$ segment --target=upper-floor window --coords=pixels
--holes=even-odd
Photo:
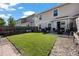
[[[56,8],[53,13],[54,16],[58,16],[58,10]]]
[[[40,14],[39,19],[40,20],[42,20],[42,16]]]

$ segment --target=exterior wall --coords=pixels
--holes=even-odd
[[[58,17],[65,16],[72,16],[78,13],[79,13],[79,9],[78,6],[79,8],[79,3],[70,3],[72,4],[68,4],[61,7],[59,7],[59,13]]]
[[[26,25],[26,23],[30,26],[34,26],[33,22],[34,24],[33,16],[31,16],[27,18],[27,22],[25,22]]]
[[[20,26],[21,24],[21,20],[17,20],[16,22],[16,26]]]
[[[16,26],[35,26],[35,21],[34,23],[35,17],[35,15],[32,15],[25,18],[21,18],[23,19],[18,20]]]
[[[64,24],[65,30],[69,27],[70,20],[71,20],[73,19],[69,19],[67,18],[70,17],[71,17],[79,13],[79,7],[78,9],[79,5],[79,4],[75,3],[68,3],[70,4],[66,4],[64,5],[59,7],[53,8],[45,12],[38,14],[38,15],[37,19],[38,18],[37,22],[38,28],[40,24],[42,29],[43,28],[48,27],[48,24],[51,23],[51,27],[53,28],[57,28],[57,23],[56,25],[57,21],[61,21],[59,22],[63,21],[65,21],[65,26]],[[58,11],[58,16],[53,16],[53,12],[56,8]],[[41,14],[42,19],[40,20],[39,18]],[[65,20],[62,20],[63,18],[61,18],[59,17],[63,17],[65,18],[63,19]],[[66,17],[63,16],[69,16],[67,17]],[[56,18],[57,18],[57,19],[56,20]]]
[[[42,28],[47,27],[48,27],[48,24],[51,23],[52,19],[52,11],[48,11],[50,12],[43,13],[38,15],[37,17],[38,19],[37,23],[38,21],[37,25],[39,25],[37,26],[42,25]],[[41,14],[41,19],[42,17],[41,21],[39,18]]]
[[[61,25],[60,24],[61,28],[65,28],[65,32],[67,28],[68,30],[69,26],[68,26],[70,22],[69,20],[71,19],[66,19],[62,20],[59,20],[59,21]],[[57,29],[57,24],[58,20],[54,20],[56,21],[52,21],[51,24],[52,30],[53,28]],[[66,24],[61,24],[63,22]]]

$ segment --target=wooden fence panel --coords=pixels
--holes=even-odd
[[[31,32],[37,32],[38,31],[38,27],[19,27],[21,26],[17,27],[13,27],[5,26],[4,27],[0,27],[0,35],[11,35],[15,34],[26,33],[28,31],[26,30],[31,30]]]

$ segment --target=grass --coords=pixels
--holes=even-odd
[[[27,56],[47,56],[53,45],[56,39],[56,36],[47,34],[39,33],[24,33],[26,34],[22,34],[10,36],[6,37],[18,48],[22,55]]]

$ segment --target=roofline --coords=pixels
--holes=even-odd
[[[28,16],[27,17],[21,18],[20,18],[17,20],[15,21],[23,20],[21,19],[29,18],[31,16],[36,15],[34,14]]]
[[[30,15],[24,18],[29,18],[30,16],[34,16],[36,14],[31,14],[33,15]]]
[[[30,15],[24,18],[21,18],[17,20],[16,21],[27,18],[33,15],[39,15],[43,13],[47,12],[56,8],[61,7],[65,5],[71,4],[69,3],[64,3],[62,4],[61,4],[52,8],[47,10],[40,13]]]
[[[63,3],[65,4],[61,4],[52,8],[42,12],[37,14],[38,15],[49,11],[59,7],[63,7],[62,6],[70,4],[71,3]]]

